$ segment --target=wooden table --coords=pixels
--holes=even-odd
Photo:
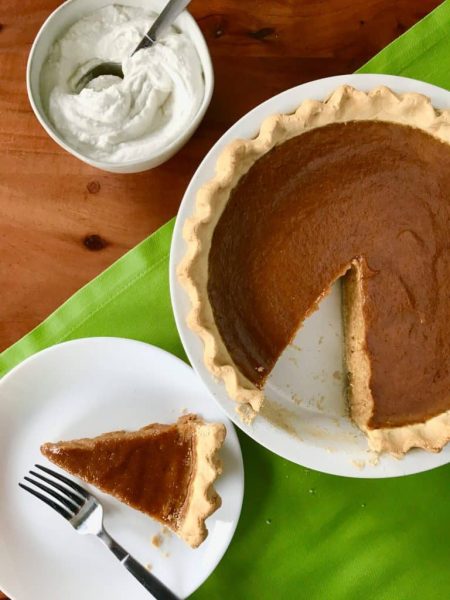
[[[256,104],[294,85],[321,77],[352,72],[437,5],[439,0],[227,0],[192,1],[191,10],[201,27],[211,51],[216,77],[216,85],[212,103],[203,123],[193,138],[175,158],[154,170],[136,175],[114,175],[95,170],[67,154],[48,137],[35,118],[28,102],[25,85],[26,60],[34,36],[49,13],[60,4],[60,0],[22,0],[19,6],[15,0],[1,0],[0,17],[0,351],[14,342],[36,325],[73,293],[127,251],[176,214],[184,189],[205,153],[227,128]]]

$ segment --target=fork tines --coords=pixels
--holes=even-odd
[[[47,504],[64,517],[70,519],[77,514],[90,495],[80,486],[66,477],[48,468],[36,464],[35,467],[53,478],[47,477],[35,471],[30,470],[29,475],[23,478],[35,487],[33,488],[23,483],[19,483],[20,487]],[[66,485],[61,485],[61,482]]]

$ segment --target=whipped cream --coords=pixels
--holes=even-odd
[[[204,83],[200,59],[188,35],[171,27],[152,48],[141,50],[131,57],[132,52],[156,18],[156,14],[129,6],[109,5],[91,13],[74,24],[52,47],[42,70],[40,82],[43,106],[52,124],[68,144],[84,155],[93,159],[116,163],[140,159],[165,148],[187,128],[198,111],[204,96]],[[74,92],[74,83],[95,64],[104,61],[121,62],[124,75],[124,79],[114,76],[101,76],[92,81],[78,94]]]

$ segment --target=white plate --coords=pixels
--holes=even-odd
[[[141,342],[115,338],[91,338],[64,343],[32,356],[0,381],[0,588],[17,600],[140,600],[148,600],[149,595],[98,540],[91,536],[80,536],[54,511],[19,488],[17,484],[35,462],[46,464],[38,449],[43,442],[91,436],[118,429],[135,429],[151,422],[174,422],[184,410],[201,414],[205,419],[223,422],[227,428],[227,438],[221,453],[225,471],[215,485],[223,500],[222,507],[206,521],[210,536],[194,551],[176,537],[164,535],[161,549],[152,545],[151,540],[163,528],[146,516],[99,492],[95,492],[105,506],[105,527],[126,549],[145,565],[151,564],[152,572],[183,598],[188,596],[204,582],[223,556],[233,536],[239,517],[243,495],[243,469],[241,452],[236,432],[189,366],[170,354]]]
[[[237,138],[250,138],[256,135],[264,118],[276,113],[292,112],[305,99],[325,99],[338,85],[349,84],[366,91],[380,85],[386,85],[398,92],[418,92],[429,96],[437,108],[450,108],[450,93],[440,88],[407,78],[383,75],[346,75],[314,81],[288,90],[268,100],[247,114],[225,133],[204,159],[190,183],[178,213],[171,250],[170,278],[172,302],[178,328],[187,354],[193,366],[230,419],[255,440],[277,454],[296,463],[327,473],[355,477],[387,477],[418,473],[450,462],[450,446],[446,447],[440,454],[431,454],[421,450],[412,450],[401,461],[385,455],[377,462],[368,452],[366,438],[351,423],[345,414],[345,402],[343,384],[342,330],[339,289],[336,285],[332,294],[321,302],[320,309],[309,318],[299,332],[292,346],[288,348],[277,364],[266,386],[270,414],[258,417],[252,426],[244,425],[236,415],[234,402],[229,398],[222,383],[217,382],[204,365],[202,342],[186,325],[186,316],[190,308],[190,302],[176,278],[176,267],[184,255],[186,246],[182,236],[182,229],[185,219],[193,214],[196,194],[199,187],[213,176],[217,158],[226,144]]]

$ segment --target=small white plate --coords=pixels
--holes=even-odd
[[[252,110],[227,131],[206,156],[192,179],[183,199],[177,218],[171,249],[170,279],[172,303],[179,332],[192,365],[231,420],[256,441],[286,459],[323,472],[352,477],[392,477],[420,472],[448,463],[450,459],[450,446],[446,447],[440,454],[433,454],[420,450],[412,450],[401,461],[385,455],[378,460],[368,452],[366,438],[350,421],[346,414],[343,374],[341,304],[338,284],[320,304],[320,309],[307,319],[294,341],[279,360],[266,385],[266,412],[257,417],[251,427],[243,424],[235,413],[235,404],[228,396],[222,383],[215,380],[203,363],[203,346],[200,339],[186,326],[186,317],[190,309],[190,303],[176,276],[176,268],[187,249],[181,233],[184,222],[194,211],[196,193],[200,186],[213,177],[217,158],[225,146],[234,139],[255,137],[263,119],[273,114],[293,112],[305,99],[324,100],[338,85],[347,84],[366,91],[383,84],[398,92],[416,92],[428,95],[437,108],[450,108],[450,92],[432,85],[406,78],[386,75],[344,75],[315,81],[292,88],[270,99]]]
[[[132,554],[181,597],[189,596],[205,581],[220,561],[232,538],[240,515],[244,483],[242,457],[236,432],[190,367],[170,354],[144,343],[119,338],[90,338],[65,343],[40,352],[22,363],[0,381],[0,589],[17,600],[97,600],[102,597],[111,600],[148,600],[149,595],[98,540],[91,536],[80,536],[54,511],[19,488],[18,483],[34,463],[48,464],[38,450],[42,442],[91,436],[119,429],[136,429],[152,422],[173,423],[185,410],[199,414],[209,421],[223,422],[227,428],[227,437],[221,453],[225,471],[215,485],[222,498],[222,507],[206,521],[210,536],[194,551],[175,536],[162,535],[163,543],[159,549],[152,544],[152,537],[161,532],[162,527],[144,515],[91,488],[105,506],[105,524],[108,531]]]

